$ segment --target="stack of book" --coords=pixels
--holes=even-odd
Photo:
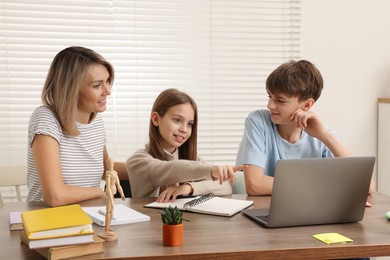
[[[22,242],[40,254],[48,259],[61,259],[103,252],[103,239],[96,236],[92,226],[92,220],[77,203],[72,205],[21,212],[21,216],[24,230],[20,231],[20,238]]]

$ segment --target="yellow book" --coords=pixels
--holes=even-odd
[[[77,204],[64,206],[34,210],[22,212],[21,215],[23,224],[27,237],[32,240],[35,239],[42,239],[78,235],[94,233],[92,226],[92,221],[88,215],[82,210],[81,206]]]

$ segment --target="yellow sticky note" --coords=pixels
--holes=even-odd
[[[352,242],[353,240],[340,234],[336,233],[323,233],[319,234],[313,235],[313,237],[327,244],[343,243]]]

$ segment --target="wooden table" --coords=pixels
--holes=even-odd
[[[151,216],[151,221],[147,222],[116,226],[112,226],[120,240],[113,242],[104,242],[104,253],[86,256],[81,259],[131,259],[135,258],[152,259],[220,259],[327,259],[390,255],[390,224],[383,215],[390,209],[390,197],[376,192],[367,200],[372,203],[372,207],[366,209],[364,220],[358,223],[267,229],[252,221],[239,213],[232,217],[224,217],[190,213],[183,215],[191,222],[185,222],[184,245],[180,247],[163,247],[162,242],[161,220],[158,209],[149,209],[142,207],[153,199],[127,199],[124,204],[134,209]],[[19,242],[19,231],[9,231],[9,212],[40,208],[44,207],[42,203],[8,203],[0,211],[1,222],[0,245],[1,259],[41,259],[37,253]],[[313,238],[312,235],[326,232],[336,232],[355,240],[351,243],[332,245],[325,244]],[[248,197],[244,195],[233,195],[234,198],[254,200],[254,208],[260,208],[269,206],[270,197]],[[81,204],[85,206],[104,205],[104,200],[92,200]],[[103,228],[94,225],[95,231],[99,233]],[[116,203],[123,203],[118,199]]]

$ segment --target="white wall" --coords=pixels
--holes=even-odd
[[[322,73],[325,83],[323,93],[314,108],[322,117],[325,123],[337,132],[340,138],[355,155],[377,155],[377,97],[390,97],[390,1],[384,0],[371,1],[367,0],[303,0],[302,45],[302,57],[315,63]]]

